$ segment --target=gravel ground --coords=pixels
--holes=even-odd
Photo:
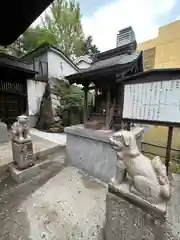
[[[74,240],[79,239],[86,240],[90,239],[95,240],[103,240],[103,228],[105,220],[105,201],[107,190],[105,186],[95,181],[94,179],[84,175],[78,169],[71,167],[65,167],[63,163],[64,159],[64,154],[55,154],[48,157],[52,159],[52,162],[42,170],[39,176],[28,182],[18,185],[9,177],[3,180],[0,184],[0,240],[24,240],[28,239],[39,240],[41,239],[46,240]]]

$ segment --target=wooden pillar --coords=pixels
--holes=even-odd
[[[107,89],[107,93],[105,94],[107,94],[106,101],[106,129],[108,130],[109,129],[110,115],[110,108],[111,98],[111,94],[110,89]]]
[[[86,87],[84,87],[84,126],[86,124],[88,116],[87,117],[88,113],[88,88]]]

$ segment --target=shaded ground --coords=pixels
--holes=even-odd
[[[102,230],[105,218],[105,198],[107,190],[104,186],[92,180],[88,177],[83,175],[76,169],[72,167],[66,167],[63,165],[64,157],[63,155],[56,154],[49,156],[52,160],[52,163],[44,169],[43,169],[39,176],[26,183],[18,185],[9,178],[3,180],[0,184],[0,240],[22,240],[31,239],[38,240],[42,239],[51,240],[69,240],[82,239],[86,240],[90,239],[102,240]]]

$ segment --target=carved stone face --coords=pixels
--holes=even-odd
[[[132,149],[136,149],[137,148],[136,141],[135,137],[133,133],[128,131],[121,131],[117,132],[109,139],[111,144],[112,144],[112,146],[115,150],[120,151],[130,152]]]
[[[28,120],[28,117],[24,115],[20,115],[22,116],[18,116],[17,119],[19,123],[25,125],[23,124],[27,124]]]

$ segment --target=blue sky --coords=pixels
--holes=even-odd
[[[101,51],[109,49],[115,47],[116,43],[116,35],[119,30],[123,28],[131,25],[135,32],[137,41],[142,42],[153,38],[157,36],[158,32],[158,27],[167,24],[176,20],[180,18],[180,0],[90,0],[92,1],[84,0],[79,0],[82,14],[82,18],[83,28],[86,35],[92,35],[95,42]]]
[[[153,38],[157,36],[158,32],[158,27],[180,19],[180,0],[77,0],[80,4],[81,11],[82,15],[82,24],[85,36],[92,35],[94,42],[102,52],[103,51],[116,47],[116,35],[120,29],[125,27],[132,26],[135,32],[136,36],[137,42],[142,42]]]
[[[91,17],[95,11],[104,6],[112,2],[114,0],[89,0],[91,1],[87,0],[78,0],[77,2],[81,3],[80,4],[81,10],[83,17]]]

